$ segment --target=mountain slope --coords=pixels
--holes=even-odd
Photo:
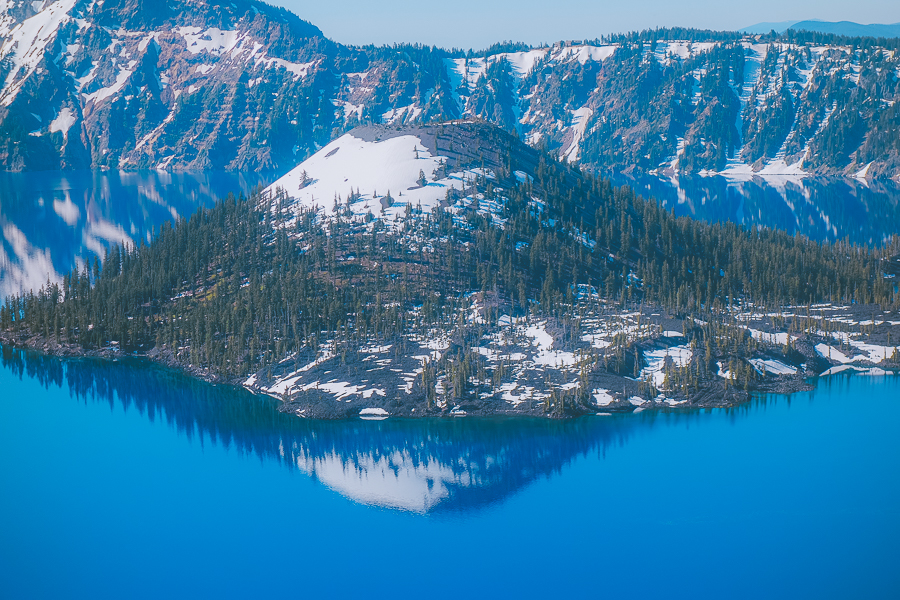
[[[305,137],[314,138],[322,123],[297,121],[298,114],[310,111],[303,99],[316,97],[317,77],[306,77],[332,45],[315,28],[286,11],[255,2],[170,4],[156,1],[90,2],[59,0],[53,3],[5,3],[1,28],[4,84],[0,97],[0,128],[4,147],[0,157],[6,168],[158,167],[247,169],[274,168],[293,158],[293,147]],[[301,99],[287,104],[279,96]],[[324,138],[331,135],[328,121]],[[288,129],[290,134],[270,135]]]
[[[324,38],[318,29],[286,11],[252,0],[224,3],[207,0],[173,3],[156,0],[95,2],[63,0],[28,3],[7,0],[0,7],[0,167],[9,170],[95,168],[286,170],[359,124],[409,125],[465,118],[482,119],[593,170],[674,173],[725,172],[745,177],[755,173],[820,173],[892,177],[900,175],[900,149],[897,144],[900,57],[895,46],[879,47],[872,38],[850,46],[816,41],[812,34],[790,30],[777,39],[733,33],[662,30],[616,37],[609,42],[560,43],[549,47],[500,46],[479,54],[416,46],[348,48]]]
[[[814,20],[793,22],[787,29],[802,30],[851,37],[894,38],[900,37],[900,23],[888,24],[861,24],[849,21],[830,22]]]

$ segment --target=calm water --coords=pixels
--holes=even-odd
[[[274,402],[134,363],[59,360],[6,351],[0,369],[0,594],[3,598],[243,597],[491,597],[892,598],[900,597],[900,441],[900,378],[854,377],[823,382],[815,392],[757,402],[729,411],[597,417],[562,423],[528,420],[497,420],[312,422],[276,413]]]
[[[684,177],[674,180],[650,176],[639,177],[615,176],[612,181],[620,185],[629,185],[644,197],[654,197],[675,214],[708,221],[733,221],[749,228],[754,225],[801,234],[818,241],[831,241],[849,239],[856,244],[879,245],[892,235],[900,233],[900,185],[891,180],[866,181],[844,178],[757,177],[750,180],[735,180],[722,177]]]
[[[208,206],[230,192],[247,194],[255,185],[265,185],[277,179],[276,173],[169,173],[149,171],[145,172],[74,172],[0,173],[0,299],[11,293],[38,288],[49,279],[58,281],[64,273],[104,253],[111,244],[147,241],[163,222],[191,214],[200,206]],[[618,184],[629,184],[646,197],[654,197],[678,214],[710,221],[735,221],[748,227],[758,225],[803,234],[818,240],[850,239],[856,243],[879,244],[891,235],[900,233],[900,186],[891,181],[866,182],[833,178],[777,178],[731,181],[721,177],[682,178],[674,182],[654,177],[636,179],[620,176],[613,179]]]
[[[198,382],[138,363],[59,360],[6,351],[0,364],[0,598],[245,597],[259,596],[446,597],[474,596],[900,598],[900,450],[896,430],[900,417],[900,385],[897,378],[839,378],[820,384],[816,392],[758,402],[731,411],[599,417],[564,423],[527,420],[404,421],[319,423],[281,415],[272,401]],[[118,243],[147,240],[162,223],[274,179],[266,174],[110,173],[0,173],[0,295],[41,285]],[[820,239],[850,238],[859,243],[877,243],[900,230],[900,191],[895,184],[831,180],[733,182],[712,178],[669,183],[656,179],[622,181],[684,215],[785,229]]]
[[[84,171],[80,172],[62,172],[0,173],[0,298],[23,289],[36,289],[48,279],[58,280],[69,270],[103,254],[113,244],[147,242],[163,222],[190,215],[200,206],[209,206],[229,193],[246,195],[257,185],[265,185],[274,180],[275,174],[203,172],[197,173]]]

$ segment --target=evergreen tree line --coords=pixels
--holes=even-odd
[[[348,211],[354,196],[336,197],[337,216],[324,224],[314,212],[295,213],[284,193],[252,195],[249,199],[230,197],[185,219],[163,226],[150,244],[111,248],[104,258],[40,289],[7,298],[0,310],[0,329],[14,336],[37,334],[49,341],[99,349],[113,343],[124,350],[167,350],[181,363],[204,367],[226,378],[245,376],[296,352],[321,349],[327,339],[333,356],[374,340],[393,340],[396,352],[405,352],[405,336],[452,328],[471,303],[469,292],[485,291],[500,300],[488,310],[488,322],[501,314],[551,316],[574,323],[579,286],[591,286],[600,296],[621,304],[652,303],[680,315],[700,315],[709,323],[725,314],[725,308],[740,301],[769,306],[829,301],[897,305],[896,287],[882,273],[883,259],[900,251],[900,238],[876,250],[841,242],[820,243],[768,229],[745,229],[730,223],[711,224],[673,216],[658,204],[543,155],[534,181],[505,189],[502,215],[489,215],[480,205],[500,198],[491,179],[472,180],[465,192],[447,193],[446,206],[426,215],[407,205],[407,217],[391,228],[369,215],[364,220]],[[481,197],[463,209],[462,195]],[[503,181],[515,166],[508,163],[499,175]]]

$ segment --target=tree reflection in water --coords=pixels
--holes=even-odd
[[[304,472],[348,498],[361,503],[424,513],[435,511],[467,511],[499,502],[541,477],[551,476],[577,457],[626,443],[638,429],[651,427],[658,418],[694,419],[698,414],[601,416],[569,421],[517,418],[482,418],[364,421],[313,421],[278,412],[279,401],[227,386],[215,386],[141,360],[62,359],[3,347],[2,366],[16,376],[34,379],[46,388],[59,387],[81,402],[103,402],[126,411],[136,411],[150,421],[163,421],[189,440],[232,448],[241,455],[253,455]]]

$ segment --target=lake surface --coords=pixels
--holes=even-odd
[[[212,173],[114,172],[68,172],[0,173],[0,298],[23,290],[37,289],[48,280],[61,280],[63,273],[103,255],[112,244],[146,242],[163,222],[192,214],[199,206],[209,206],[229,193],[248,194],[256,185],[266,185],[277,179],[277,173]],[[645,197],[655,197],[674,213],[709,221],[735,221],[747,227],[756,225],[803,234],[817,240],[849,239],[857,244],[878,245],[893,234],[900,234],[900,186],[891,181],[864,182],[853,179],[784,177],[736,181],[720,177],[699,177],[670,180],[652,176],[637,178],[614,176],[614,183],[630,185]]]
[[[900,378],[855,376],[824,379],[815,392],[758,400],[732,410],[585,418],[569,422],[516,419],[315,422],[277,413],[275,401],[200,382],[138,362],[66,361],[5,349],[0,366],[0,592],[3,598],[318,597],[469,597],[898,598],[900,590],[900,436]]]
[[[566,423],[518,419],[316,422],[277,413],[277,402],[229,388],[212,386],[138,362],[66,361],[6,350],[0,361],[0,598],[107,598],[315,596],[458,598],[462,596],[900,598],[900,437],[900,377],[837,377],[819,383],[816,392],[764,399],[733,410],[588,418]],[[99,256],[113,243],[148,241],[162,223],[274,180],[275,174],[74,173],[0,173],[0,296],[35,287]],[[820,239],[876,244],[900,230],[900,190],[893,182],[807,179],[760,180],[616,178],[684,216],[782,229]]]
[[[230,193],[247,195],[256,186],[269,184],[277,175],[264,173],[171,173],[155,171],[130,172],[104,171],[0,173],[0,299],[22,290],[37,289],[49,279],[59,281],[66,272],[104,254],[112,244],[147,242],[163,222],[189,216],[201,206],[210,206]]]
[[[645,197],[654,197],[678,216],[687,216],[710,222],[731,221],[749,228],[754,225],[803,235],[818,241],[832,241],[848,239],[853,243],[877,247],[891,236],[900,233],[900,185],[891,180],[870,181],[835,177],[794,177],[790,176],[731,179],[722,176],[665,178],[650,176],[630,177],[616,174],[612,179],[616,185],[628,185]]]

